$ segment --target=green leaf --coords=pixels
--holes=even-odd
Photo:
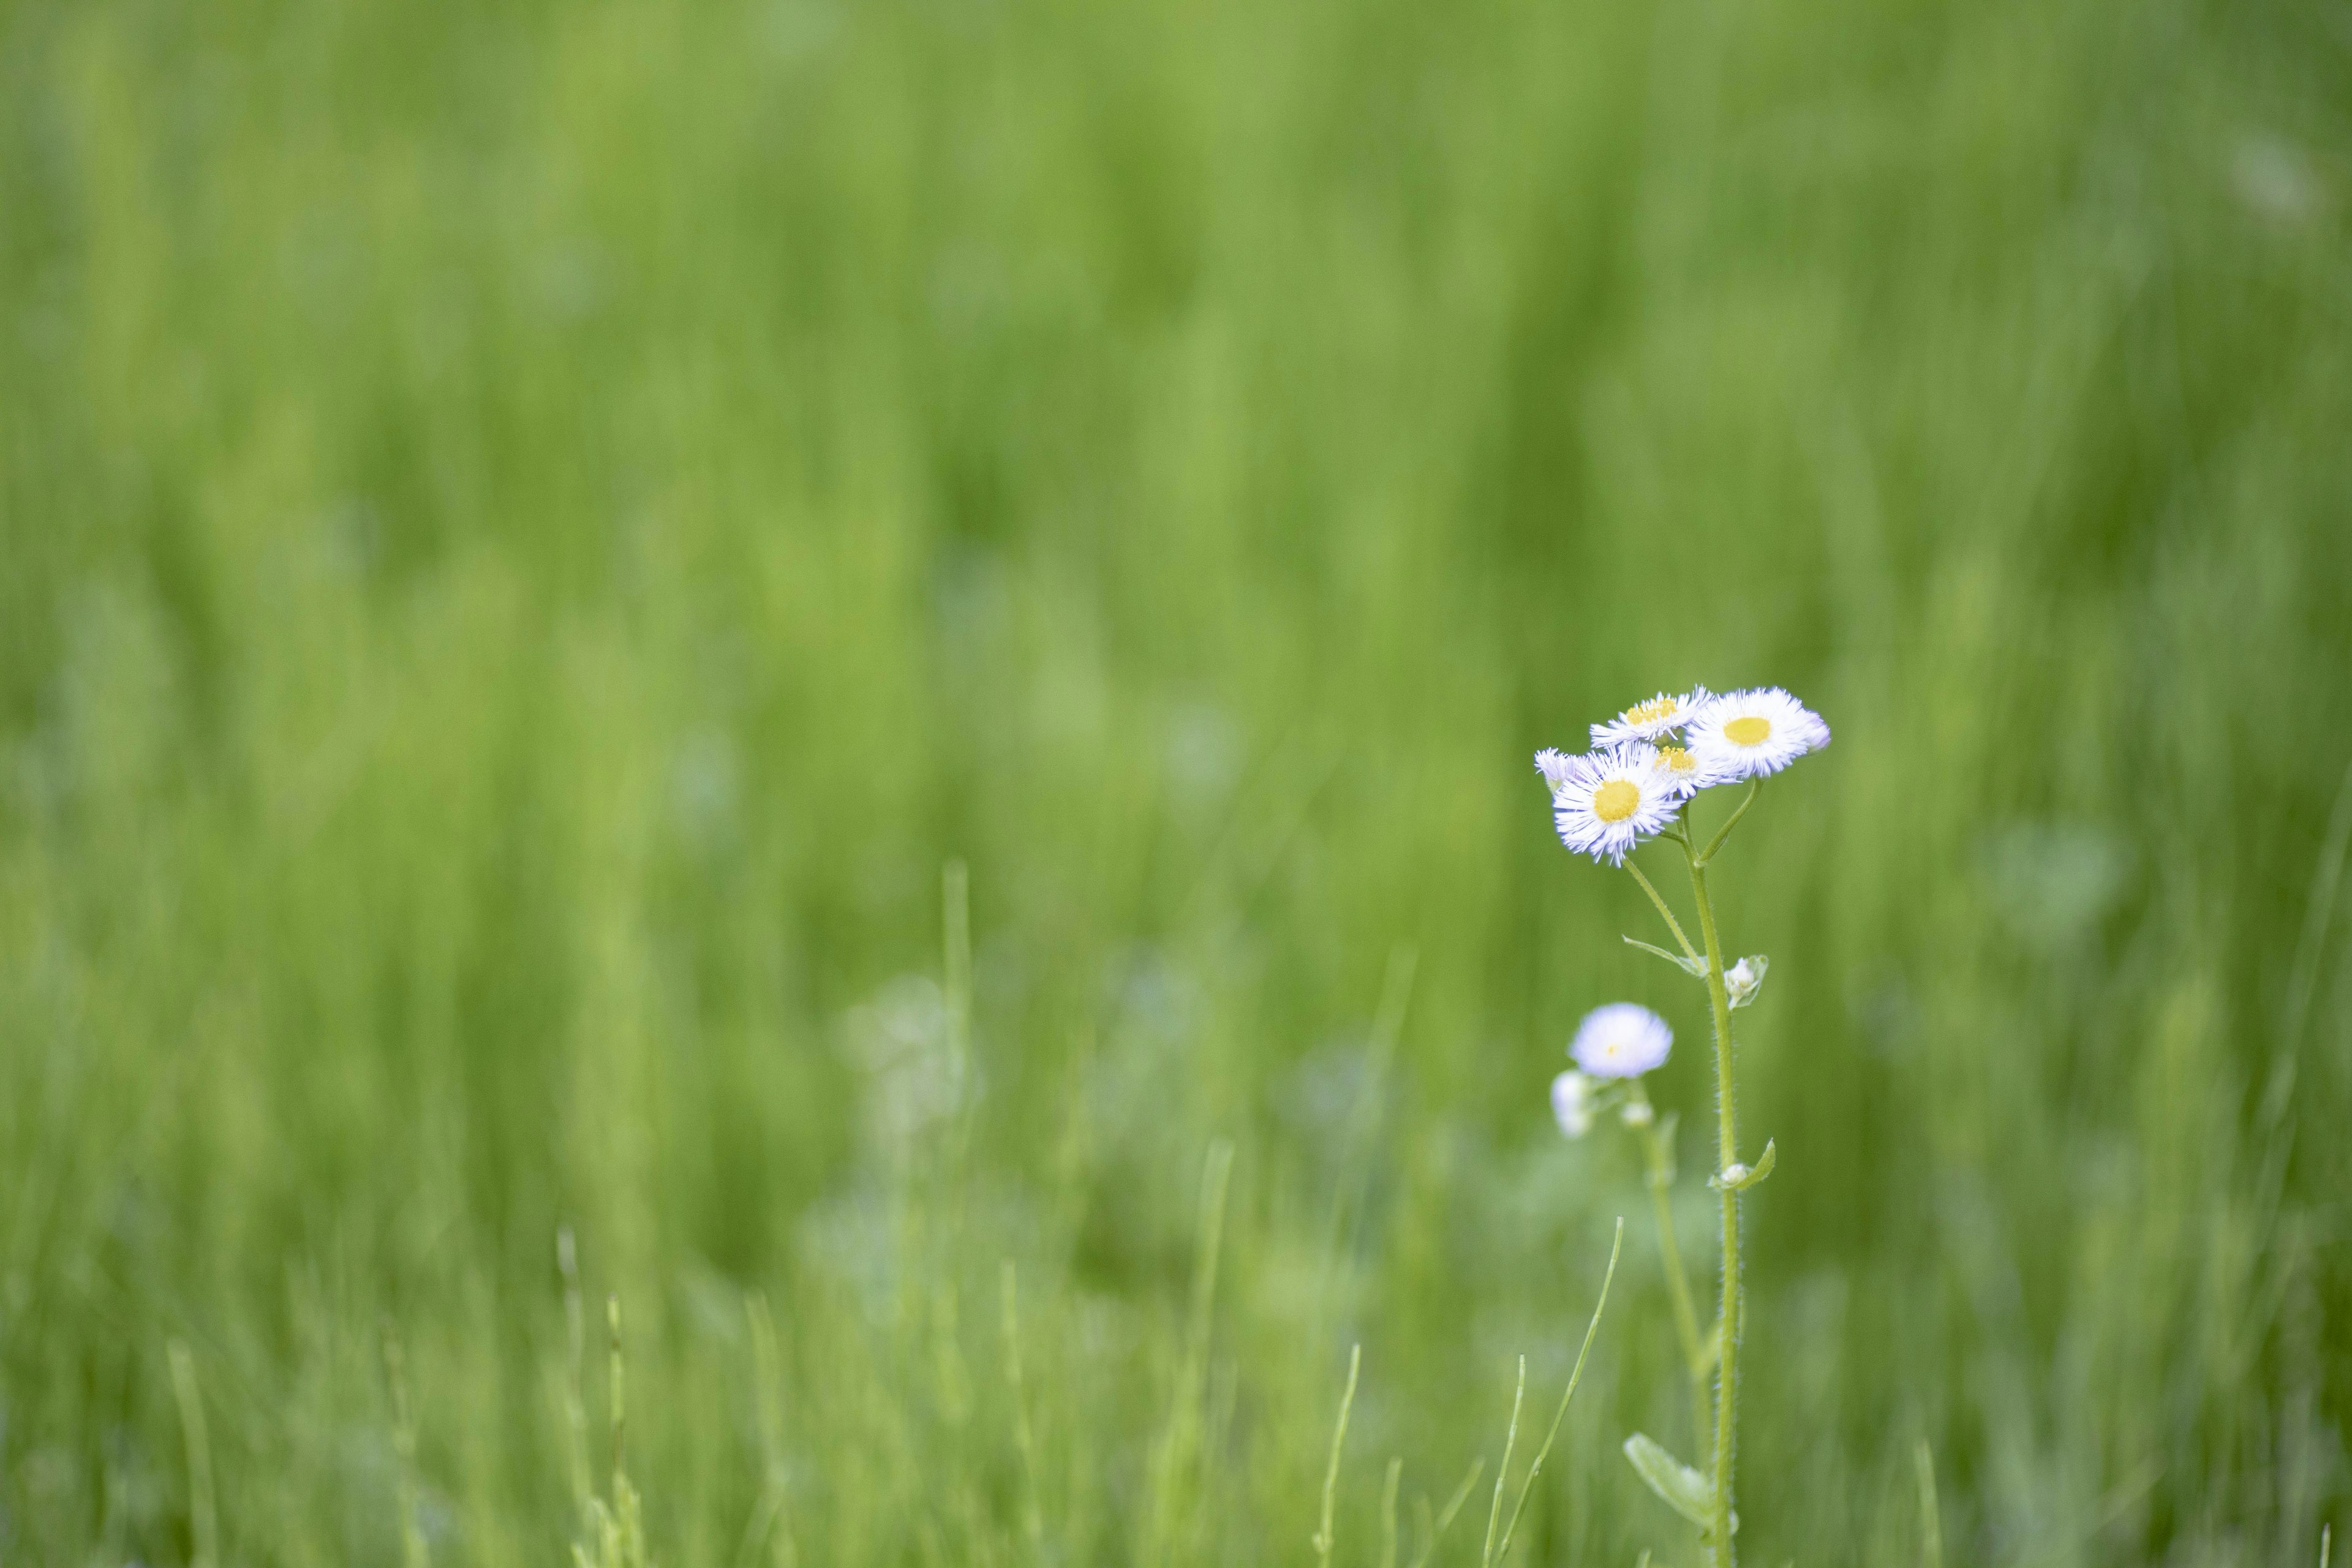
[[[1736,1164],[1708,1179],[1708,1186],[1734,1191],[1743,1191],[1758,1184],[1771,1173],[1778,1157],[1773,1141],[1769,1140],[1765,1148],[1754,1167]]]
[[[1629,936],[1624,936],[1621,939],[1629,945],[1659,956],[1696,978],[1705,979],[1706,972],[1705,960],[1693,960]]]
[[[1675,1459],[1665,1448],[1638,1431],[1625,1440],[1622,1451],[1649,1488],[1663,1500],[1704,1532],[1710,1528],[1713,1495],[1707,1482],[1697,1471]]]

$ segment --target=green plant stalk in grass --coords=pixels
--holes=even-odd
[[[1689,868],[1706,962],[1706,983],[1714,1033],[1717,1108],[1718,1177],[1722,1227],[1721,1289],[1717,1330],[1717,1390],[1714,1426],[1711,1549],[1718,1568],[1729,1568],[1734,1559],[1731,1525],[1737,1437],[1738,1363],[1741,1328],[1741,1277],[1739,1187],[1730,1175],[1738,1164],[1737,1089],[1729,1002],[1724,981],[1720,945],[1706,874],[1710,858],[1738,817],[1737,813],[1703,854],[1689,854]],[[1681,840],[1687,855],[1690,847],[1686,832]],[[1752,785],[1747,801],[1752,801],[1757,789]]]
[[[1701,849],[1692,837],[1686,802],[1657,834],[1676,842],[1685,858],[1697,914],[1699,944],[1696,949],[1664,896],[1631,859],[1623,863],[1668,925],[1681,955],[1635,942],[1702,981],[1707,990],[1714,1039],[1717,1118],[1717,1171],[1710,1182],[1719,1193],[1722,1230],[1719,1313],[1711,1343],[1700,1338],[1675,1243],[1667,1189],[1671,1181],[1670,1151],[1637,1075],[1628,1082],[1625,1121],[1642,1138],[1676,1323],[1694,1384],[1694,1426],[1696,1442],[1706,1447],[1709,1431],[1700,1384],[1710,1360],[1717,1374],[1710,1463],[1702,1511],[1696,1492],[1702,1481],[1696,1472],[1685,1472],[1682,1482],[1664,1481],[1635,1459],[1654,1489],[1702,1525],[1716,1568],[1733,1568],[1738,1359],[1743,1312],[1739,1199],[1742,1191],[1768,1175],[1775,1156],[1769,1142],[1752,1170],[1738,1159],[1736,1065],[1730,1016],[1736,1005],[1727,981],[1722,945],[1706,873],[1761,790],[1761,777],[1750,777],[1743,798]]]
[[[1692,1407],[1692,1440],[1695,1450],[1705,1450],[1709,1439],[1708,1383],[1715,1359],[1714,1348],[1700,1330],[1673,1217],[1671,1191],[1675,1173],[1672,1142],[1675,1121],[1670,1116],[1662,1124],[1637,1079],[1632,1085],[1627,1120],[1641,1143],[1672,1310],[1687,1372]]]

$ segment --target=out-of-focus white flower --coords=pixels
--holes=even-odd
[[[1535,753],[1534,763],[1550,790],[1557,792],[1568,779],[1571,759],[1565,753],[1555,748],[1545,748]]]
[[[1683,798],[1659,763],[1655,748],[1635,742],[1563,760],[1560,781],[1553,788],[1555,824],[1562,843],[1571,850],[1617,866],[1641,839],[1656,835],[1671,822]]]
[[[1705,688],[1699,687],[1685,694],[1661,693],[1648,700],[1633,705],[1608,722],[1591,726],[1591,740],[1596,748],[1634,740],[1654,741],[1681,729],[1710,698]]]
[[[1712,784],[1769,774],[1782,770],[1800,756],[1828,746],[1832,736],[1827,723],[1781,688],[1764,688],[1738,691],[1711,699],[1688,723],[1687,743],[1699,769]]]
[[[1647,1099],[1629,1099],[1621,1110],[1620,1115],[1622,1124],[1631,1129],[1647,1128],[1655,1121],[1655,1112]]]
[[[1769,958],[1759,954],[1746,956],[1725,972],[1724,979],[1730,1007],[1737,1009],[1752,1002],[1764,981],[1769,966]]]
[[[1570,1054],[1582,1070],[1597,1079],[1621,1079],[1636,1077],[1660,1067],[1668,1058],[1673,1039],[1672,1030],[1663,1018],[1647,1008],[1631,1003],[1616,1003],[1595,1009],[1581,1022],[1570,1046]]]
[[[1551,1101],[1556,1119],[1564,1135],[1571,1139],[1580,1138],[1590,1131],[1594,1121],[1593,1081],[1583,1072],[1571,1069],[1559,1074],[1551,1085]]]

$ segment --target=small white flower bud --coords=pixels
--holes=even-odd
[[[1752,1002],[1764,981],[1769,962],[1764,955],[1748,955],[1727,970],[1723,977],[1730,1006],[1736,1009]]]
[[[1621,1113],[1622,1123],[1629,1128],[1640,1129],[1649,1127],[1655,1120],[1654,1108],[1645,1100],[1631,1100],[1622,1107]]]
[[[1745,1182],[1750,1173],[1749,1168],[1746,1163],[1736,1162],[1724,1168],[1718,1178],[1718,1184],[1725,1187],[1735,1187]]]
[[[1570,1070],[1559,1075],[1552,1084],[1551,1098],[1556,1118],[1563,1134],[1570,1139],[1581,1139],[1592,1127],[1594,1117],[1592,1080],[1581,1071]]]

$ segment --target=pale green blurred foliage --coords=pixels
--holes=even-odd
[[[558,1226],[578,1237],[580,1293],[629,1309],[627,1475],[658,1563],[1297,1563],[1315,1531],[1349,1345],[1364,1349],[1333,1505],[1336,1564],[1379,1558],[1391,1458],[1400,1557],[1461,1562],[1478,1522],[1435,1529],[1498,1458],[1514,1372],[1561,1387],[1620,1214],[1633,1220],[1602,1334],[1512,1548],[1521,1562],[1627,1562],[1670,1521],[1617,1457],[1627,1432],[1676,1430],[1688,1398],[1630,1140],[1560,1141],[1543,1098],[1576,1017],[1622,995],[1704,1035],[1682,977],[1617,939],[1649,933],[1638,892],[1558,849],[1528,755],[1662,686],[1784,683],[1829,718],[1838,742],[1726,858],[1725,924],[1775,968],[1742,1023],[1745,1127],[1787,1152],[1754,1195],[1740,1544],[1757,1564],[1916,1561],[1928,1447],[1940,1550],[1955,1563],[2307,1563],[2346,1500],[2348,934],[2332,817],[2352,752],[2348,46],[2327,7],[2102,0],[1191,4],[994,0],[30,4],[0,13],[0,1556],[31,1563],[557,1563],[581,1534],[572,1434],[606,1429],[593,1367],[575,1429]],[[949,1027],[940,868],[970,865],[969,1051]],[[1685,1053],[1659,1103],[1701,1106],[1704,1064]],[[1710,1231],[1695,1174],[1673,1201],[1685,1245]],[[1418,954],[1392,1027],[1375,1023],[1398,951]],[[1016,1400],[999,1281],[1018,1275]]]

